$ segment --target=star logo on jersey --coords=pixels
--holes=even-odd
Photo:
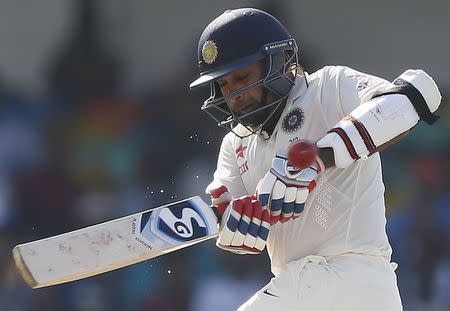
[[[249,167],[248,166],[248,162],[249,161],[245,160],[244,151],[246,150],[247,146],[243,146],[241,143],[238,148],[235,150],[237,159],[237,162],[239,166],[239,170],[241,175],[248,171]],[[242,160],[239,159],[242,158]]]
[[[282,130],[286,132],[287,133],[292,133],[300,129],[303,123],[304,119],[304,113],[302,109],[300,108],[294,108],[286,114],[287,115],[283,118],[282,125]]]
[[[242,145],[241,143],[237,149],[236,148],[236,153],[237,159],[242,158],[244,159],[245,158],[244,156],[244,152],[247,147],[248,146],[242,146]]]

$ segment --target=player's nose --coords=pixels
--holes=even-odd
[[[232,106],[236,107],[239,106],[239,102],[241,101],[242,95],[236,95],[238,96],[234,96],[229,98],[229,102]]]

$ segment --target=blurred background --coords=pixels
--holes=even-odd
[[[216,249],[213,241],[100,276],[51,288],[30,290],[15,272],[10,251],[16,244],[68,231],[133,213],[193,195],[202,194],[213,173],[223,132],[199,109],[208,91],[189,92],[188,85],[196,75],[197,41],[204,27],[226,9],[248,6],[264,9],[280,19],[300,44],[300,59],[307,71],[312,72],[326,65],[341,64],[391,80],[408,68],[422,68],[431,73],[442,90],[444,105],[439,109],[440,121],[433,127],[418,125],[410,136],[382,154],[390,241],[394,249],[393,259],[399,263],[398,279],[405,310],[450,310],[450,110],[447,105],[450,92],[450,3],[444,0],[312,1],[237,1],[39,0],[0,0],[0,309],[5,311],[28,310],[100,311],[105,310],[183,310],[194,311],[235,309],[271,278],[267,255],[237,256]]]

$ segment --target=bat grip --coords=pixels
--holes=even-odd
[[[218,221],[218,223],[220,223],[222,218],[222,216],[217,209],[218,208],[213,207],[215,206],[210,206],[214,213]]]

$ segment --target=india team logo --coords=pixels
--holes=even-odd
[[[216,43],[210,40],[209,40],[205,42],[202,48],[202,56],[204,61],[208,64],[212,64],[216,59],[218,55],[218,49]]]
[[[296,131],[301,128],[302,125],[304,120],[304,113],[302,109],[300,108],[295,108],[290,111],[287,114],[283,119],[282,124],[282,130],[288,133],[292,133]]]

